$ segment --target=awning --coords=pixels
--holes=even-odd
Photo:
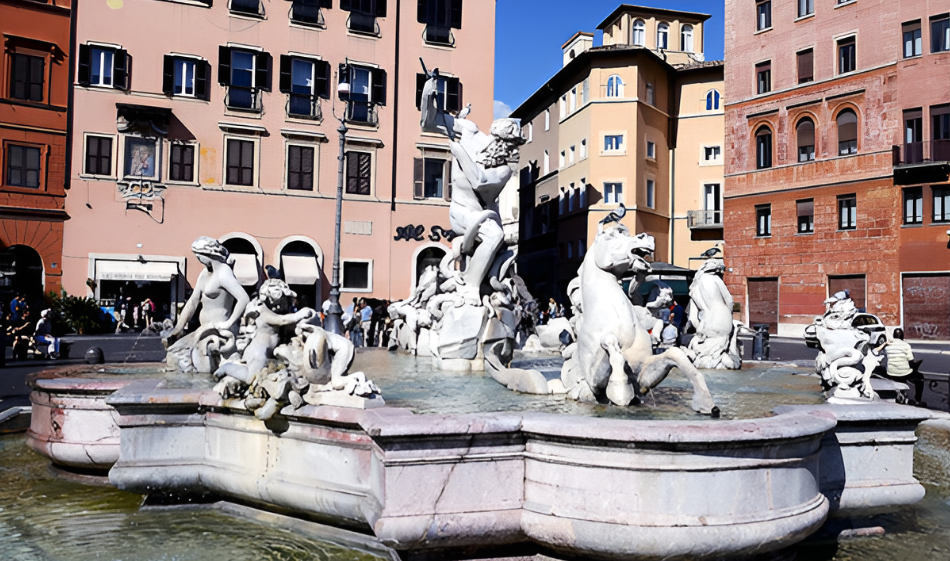
[[[97,280],[141,281],[170,282],[175,275],[179,274],[177,262],[155,262],[123,261],[97,260],[95,266]]]
[[[320,273],[315,256],[287,255],[282,255],[282,266],[285,282],[291,285],[311,285],[316,284],[320,277]]]
[[[234,253],[230,254],[234,261],[233,271],[237,279],[242,286],[255,286],[259,283],[260,276],[257,256],[253,254]]]

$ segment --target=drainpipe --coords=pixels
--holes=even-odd
[[[671,151],[670,176],[670,263],[675,265],[675,156],[676,150],[674,147]]]
[[[73,55],[78,55],[78,49],[76,44],[78,9],[79,0],[72,0],[70,7],[70,28],[69,51],[66,56],[69,63],[67,101],[66,136],[64,176],[64,190],[69,190],[71,181],[71,167],[73,143],[74,103],[74,88],[76,65]]]
[[[394,109],[393,114],[392,171],[391,202],[391,212],[395,212],[396,208],[397,182],[397,177],[399,116],[399,112],[401,108],[399,104],[400,50],[400,44],[401,30],[400,26],[401,16],[401,4],[400,0],[396,0],[395,43],[394,49],[395,53],[395,65],[393,74],[394,78],[393,95],[393,105]]]

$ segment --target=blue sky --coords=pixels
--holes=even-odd
[[[495,89],[496,111],[504,108],[500,102],[514,109],[549,79],[561,67],[562,55],[559,47],[578,31],[595,31],[596,26],[623,2],[619,0],[497,0],[496,25],[496,48]],[[706,24],[705,54],[708,60],[721,59],[723,55],[723,1],[679,0],[643,0],[626,3],[669,9],[706,13],[713,16]],[[599,32],[594,45],[600,45]]]

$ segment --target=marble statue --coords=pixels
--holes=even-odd
[[[748,330],[739,322],[733,320],[733,310],[734,300],[723,282],[722,275],[725,269],[723,261],[719,259],[708,259],[697,272],[689,289],[690,300],[687,315],[689,322],[695,327],[696,332],[689,345],[689,350],[694,354],[693,363],[697,368],[708,369],[725,369],[736,370],[741,368],[742,356],[738,336],[743,329]]]
[[[653,341],[641,316],[620,284],[621,279],[650,273],[651,267],[644,257],[653,253],[655,246],[654,238],[646,233],[633,236],[619,221],[608,216],[600,225],[594,243],[582,262],[576,282],[572,282],[569,294],[575,309],[577,342],[564,350],[565,361],[560,380],[571,398],[588,402],[608,402],[621,406],[627,406],[664,380],[674,366],[683,372],[693,386],[692,408],[698,412],[716,416],[719,412],[701,374],[692,364],[684,350],[675,347],[657,355],[653,355]]]
[[[237,352],[236,343],[240,320],[250,299],[236,278],[232,269],[233,261],[227,249],[218,241],[209,237],[200,237],[192,245],[192,250],[205,269],[200,273],[192,294],[186,303],[174,328],[162,333],[163,342],[168,351],[168,362],[184,372],[214,372],[220,362]],[[192,318],[200,303],[199,328],[189,335],[176,340]]]
[[[816,333],[821,349],[816,359],[816,371],[821,376],[823,384],[831,399],[860,400],[878,400],[877,396],[871,386],[870,378],[875,368],[880,365],[880,359],[870,349],[870,336],[851,324],[858,311],[847,290],[835,294],[825,301],[826,313],[815,321]]]

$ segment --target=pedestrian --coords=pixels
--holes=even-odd
[[[566,313],[566,310],[564,304],[561,304],[558,306],[557,317],[561,318],[565,317]]]
[[[685,311],[682,305],[678,302],[674,301],[674,302],[671,308],[671,321],[678,331],[682,332],[684,327]]]
[[[154,302],[150,298],[146,298],[141,304],[141,308],[143,312],[145,324],[146,328],[150,327],[154,321],[154,316],[156,309]]]
[[[360,327],[363,337],[363,346],[372,346],[372,341],[370,338],[370,329],[372,321],[372,316],[373,312],[367,301],[364,299],[362,303],[363,306],[360,311]]]
[[[35,342],[39,345],[48,345],[47,353],[51,358],[55,359],[59,358],[60,348],[60,339],[52,335],[52,324],[50,316],[50,309],[45,309],[40,314],[41,318],[37,324],[33,335]]]
[[[11,324],[8,329],[13,341],[13,356],[14,360],[22,360],[26,359],[29,346],[29,342],[33,332],[33,324],[30,318],[30,313],[28,309],[24,309],[19,319]]]
[[[549,299],[549,304],[547,312],[547,316],[550,318],[552,317],[556,317],[558,307],[553,297]]]
[[[664,346],[676,346],[679,333],[677,329],[672,322],[666,322],[661,333],[661,341]]]
[[[911,346],[904,339],[904,333],[902,329],[898,328],[893,331],[893,338],[874,350],[877,354],[883,350],[886,357],[886,372],[888,377],[893,378],[905,378],[913,373],[914,369],[910,363],[915,360]]]
[[[25,298],[22,294],[17,294],[12,300],[10,305],[11,319],[14,321],[18,321],[22,318],[24,313],[28,308]]]
[[[350,323],[353,317],[357,304],[357,298],[354,297],[352,303],[345,308],[342,315],[341,319],[344,331],[344,335],[352,340],[349,333],[350,329]]]

